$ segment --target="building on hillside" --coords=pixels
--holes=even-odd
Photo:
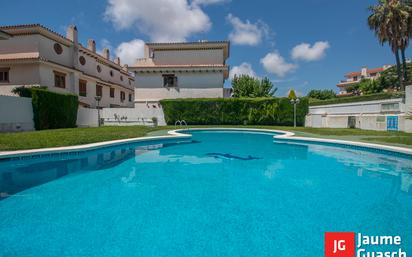
[[[387,69],[391,67],[391,65],[385,65],[382,67],[371,69],[366,68],[368,67],[363,67],[360,71],[350,72],[345,75],[346,79],[341,81],[336,85],[339,89],[338,97],[339,96],[347,96],[352,94],[346,91],[348,87],[360,82],[363,79],[376,79],[380,77],[380,73]]]
[[[45,86],[51,91],[62,93],[71,93],[79,95],[79,104],[86,107],[96,107],[96,96],[101,96],[100,107],[132,107],[134,103],[134,77],[129,73],[127,65],[121,65],[119,57],[111,61],[109,50],[104,48],[102,55],[97,53],[95,41],[90,39],[86,48],[78,42],[78,32],[76,26],[70,26],[67,31],[67,35],[63,36],[39,24],[32,24],[28,25],[0,26],[0,37],[7,40],[0,40],[0,95],[12,95],[12,89],[21,86]]]
[[[226,62],[229,56],[229,51],[230,45],[228,41],[198,41],[200,42],[177,43],[146,43],[144,51],[144,58],[138,59],[135,65],[128,68],[135,73],[135,101],[137,105],[156,106],[158,101],[162,99],[187,98],[221,98],[230,95],[229,89],[224,88],[224,82],[228,78],[229,68]]]

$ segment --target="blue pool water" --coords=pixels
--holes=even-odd
[[[172,140],[123,145],[75,155],[58,155],[0,162],[0,256],[169,256],[323,256],[324,231],[350,231],[373,235],[402,235],[402,249],[412,254],[412,159],[407,157],[317,144],[297,144],[277,142],[271,134],[221,131],[192,131],[193,138],[186,140]]]

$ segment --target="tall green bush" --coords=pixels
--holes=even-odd
[[[185,120],[188,124],[197,125],[240,125],[244,124],[263,125],[293,125],[293,106],[288,98],[219,98],[217,99],[175,99],[161,100],[167,124],[172,125],[178,120]],[[303,97],[297,107],[297,125],[304,125],[304,118],[308,111],[308,100]]]
[[[50,129],[63,128],[72,128],[76,126],[77,115],[78,105],[78,98],[76,95],[68,94],[61,94],[52,92],[42,89],[31,89],[32,97],[32,101],[34,120],[36,130]]]
[[[396,92],[398,93],[382,93],[366,95],[357,96],[345,97],[339,97],[334,99],[324,100],[314,100],[310,102],[310,106],[315,106],[326,105],[335,104],[350,103],[354,102],[371,101],[378,100],[391,99],[400,98],[404,97],[404,93],[400,92]]]

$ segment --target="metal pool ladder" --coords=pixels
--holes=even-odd
[[[184,120],[177,120],[175,123],[175,128],[181,127],[180,128],[184,126],[187,130],[188,128],[188,126],[186,121]]]

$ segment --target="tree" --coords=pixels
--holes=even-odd
[[[242,75],[238,76],[235,76],[232,82],[233,93],[233,97],[249,97],[253,98],[260,97],[271,97],[276,93],[277,89],[270,80],[266,77],[260,80],[254,77],[246,75]]]
[[[372,13],[368,18],[368,24],[370,29],[374,31],[377,38],[382,45],[388,43],[395,56],[398,76],[398,82],[402,90],[404,90],[404,77],[401,68],[399,52],[406,47],[409,42],[410,30],[409,26],[410,20],[410,4],[406,4],[402,3],[398,0],[380,0],[377,5],[369,7],[369,9]]]
[[[360,91],[363,94],[370,94],[381,93],[383,90],[384,89],[381,83],[378,83],[380,82],[376,80],[364,79],[359,83],[358,87]]]
[[[402,8],[407,12],[408,12],[409,16],[407,20],[407,27],[406,34],[405,34],[400,42],[400,46],[402,62],[403,70],[403,78],[406,83],[409,79],[407,65],[405,53],[406,48],[409,46],[409,41],[411,37],[412,39],[412,1],[410,0],[401,0],[400,3],[402,4]]]
[[[381,73],[379,79],[378,77],[378,82],[381,84],[384,89],[387,89],[391,90],[396,88],[398,79],[397,71],[396,66],[394,66],[387,69]],[[406,64],[407,78],[412,78],[412,63],[408,63]]]
[[[306,95],[310,98],[321,100],[326,100],[336,98],[336,94],[333,90],[329,90],[325,89],[326,90],[312,90]]]

